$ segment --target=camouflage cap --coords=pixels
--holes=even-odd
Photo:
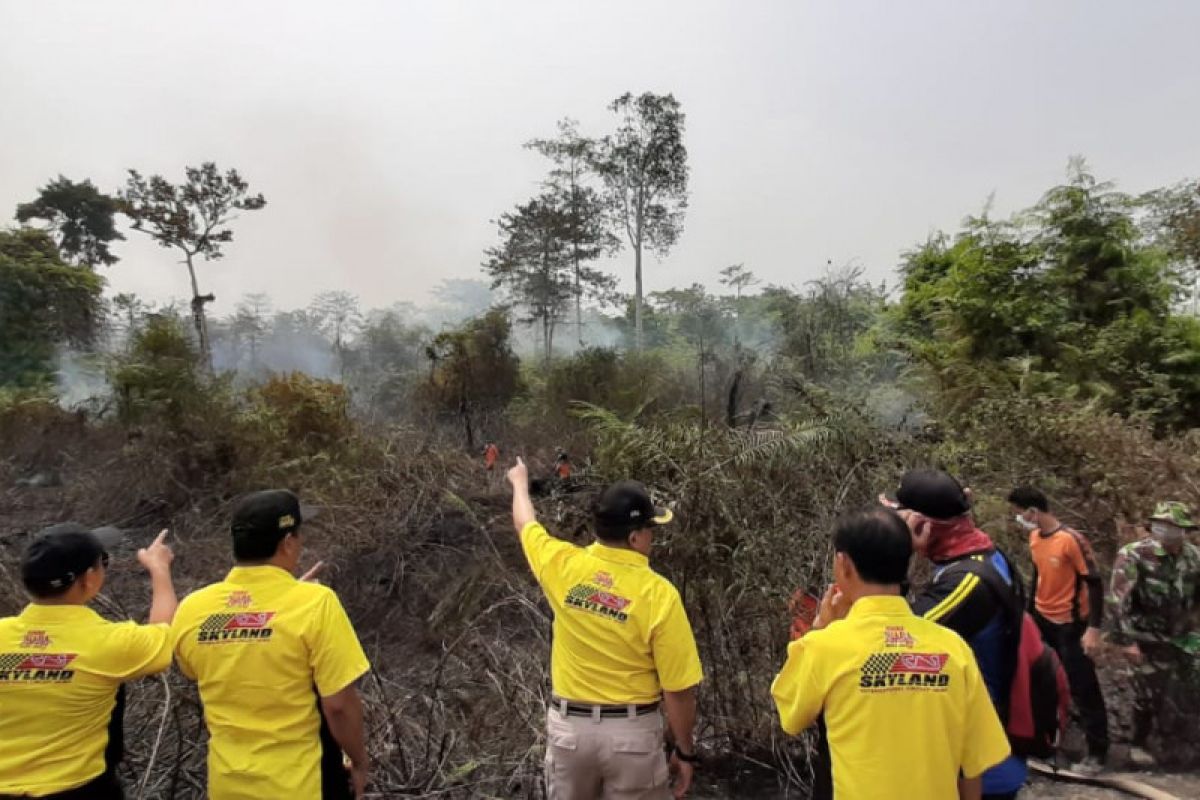
[[[1150,519],[1169,523],[1181,528],[1192,529],[1199,527],[1192,519],[1189,507],[1180,501],[1164,501],[1158,503]]]

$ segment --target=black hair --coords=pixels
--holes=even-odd
[[[1010,492],[1007,498],[1008,502],[1022,509],[1035,508],[1042,512],[1049,512],[1049,504],[1045,494],[1036,488],[1028,487],[1017,487]]]
[[[34,598],[41,600],[49,600],[59,598],[66,594],[79,580],[83,573],[74,576],[71,581],[60,587],[55,587],[42,581],[23,577],[23,584],[27,592]],[[94,566],[100,562],[99,556],[96,562]]]
[[[43,600],[51,600],[61,597],[67,593],[78,580],[77,576],[72,582],[61,588],[52,588],[45,584],[27,580],[23,581],[25,588],[29,595],[36,599]]]
[[[594,521],[595,533],[598,539],[609,544],[623,544],[627,543],[628,536],[638,529],[627,524],[614,524],[602,522],[598,519]]]
[[[233,551],[236,562],[259,562],[266,561],[275,556],[280,542],[289,534],[299,532],[299,526],[268,532],[254,532],[243,534],[233,534]]]
[[[901,585],[906,579],[913,550],[912,537],[907,525],[899,515],[890,509],[878,508],[842,516],[836,523],[833,539],[835,552],[846,554],[864,581],[881,585]]]

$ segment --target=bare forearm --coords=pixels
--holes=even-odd
[[[974,778],[959,778],[959,794],[960,800],[981,800],[982,796],[982,776],[977,776]]]
[[[351,689],[336,708],[322,701],[326,719],[331,733],[338,744],[354,765],[366,765],[368,760],[365,744],[362,703],[357,690]]]
[[[528,523],[536,521],[536,512],[529,494],[528,486],[524,485],[514,486],[513,499],[513,520],[516,531],[520,533]]]
[[[680,692],[663,691],[663,698],[668,724],[677,747],[687,754],[695,753],[693,734],[696,718],[696,692],[694,687]]]
[[[151,578],[152,596],[148,621],[152,624],[159,623],[170,623],[173,619],[178,605],[178,601],[169,569],[152,571]]]

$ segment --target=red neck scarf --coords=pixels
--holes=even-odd
[[[948,520],[937,520],[925,518],[925,522],[929,525],[930,535],[927,553],[928,558],[935,563],[944,563],[968,554],[989,550],[995,545],[986,533],[976,527],[970,514]]]

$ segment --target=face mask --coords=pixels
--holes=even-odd
[[[1014,518],[1017,523],[1024,529],[1028,531],[1032,531],[1038,527],[1036,523],[1026,520],[1022,515],[1018,514]]]
[[[1184,538],[1184,534],[1183,530],[1174,526],[1156,523],[1152,523],[1151,528],[1151,532],[1155,539],[1166,545],[1177,545],[1183,542]]]

